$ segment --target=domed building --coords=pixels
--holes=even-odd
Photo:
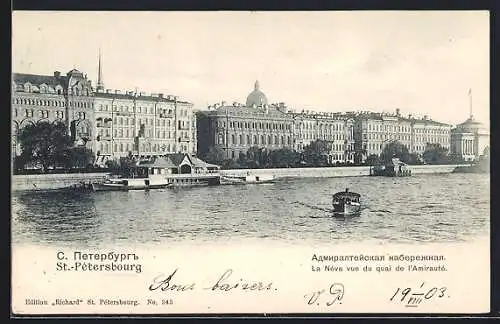
[[[489,133],[480,122],[476,121],[472,115],[465,121],[454,128],[451,132],[451,152],[461,157],[466,161],[473,161],[479,158],[489,146]]]
[[[257,80],[254,85],[254,89],[248,96],[246,102],[246,106],[255,108],[258,107],[263,107],[268,105],[268,101],[266,96],[260,89],[260,85],[258,80]]]
[[[212,150],[222,152],[222,158],[236,160],[242,155],[246,155],[247,151],[252,147],[264,148],[271,150],[294,147],[293,120],[288,113],[285,103],[269,104],[267,97],[260,89],[259,82],[255,81],[254,89],[248,96],[245,104],[236,103],[228,104],[225,101],[209,106],[207,111],[198,112],[197,126],[198,152],[202,157]]]
[[[241,157],[245,157],[248,151],[255,147],[270,151],[285,148],[301,151],[317,138],[331,143],[331,151],[328,155],[330,163],[354,161],[353,122],[351,118],[332,113],[317,113],[305,111],[298,113],[288,108],[284,102],[269,103],[268,98],[260,89],[259,80],[254,83],[254,89],[248,96],[245,104],[234,103],[229,105],[223,102],[209,106],[208,110],[197,112],[197,129],[198,153],[202,156],[209,156],[224,160],[237,160]]]

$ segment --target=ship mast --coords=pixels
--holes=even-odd
[[[470,88],[468,93],[469,99],[469,103],[470,119],[474,118],[473,117],[472,110],[472,93]]]

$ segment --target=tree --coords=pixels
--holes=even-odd
[[[201,159],[209,163],[220,165],[226,158],[226,152],[222,149],[216,146],[210,146],[208,150]]]
[[[312,142],[304,148],[303,154],[305,162],[312,165],[317,166],[323,166],[328,164],[327,155],[331,150],[331,146],[329,142],[319,139]]]
[[[354,163],[357,164],[361,164],[363,156],[367,154],[367,150],[366,148],[362,148],[355,151],[354,159]],[[369,164],[366,161],[365,159],[365,164]],[[377,157],[378,159],[378,156]],[[368,157],[367,158],[368,160]]]
[[[72,146],[72,141],[70,137],[67,133],[67,129],[65,123],[52,123],[43,121],[35,124],[28,124],[22,129],[19,135],[19,140],[22,152],[21,159],[26,163],[40,164],[44,173],[50,167],[55,167],[67,165],[68,161],[67,149]]]
[[[460,155],[456,153],[453,152],[448,155],[448,160],[450,164],[461,164],[465,163],[465,162],[464,158]]]
[[[247,156],[245,153],[241,152],[240,152],[238,157],[237,162],[239,165],[239,166],[244,168],[247,167],[248,163]]]
[[[120,157],[119,162],[119,169],[121,174],[129,177],[135,175],[137,169],[136,167],[137,161],[133,156],[131,152],[130,151],[128,155],[124,157]]]
[[[119,170],[119,163],[115,160],[108,160],[105,162],[105,166],[112,171],[116,171]]]
[[[409,157],[409,159],[408,164],[415,165],[420,165],[424,163],[423,159],[416,153],[411,153]]]
[[[449,163],[448,150],[443,147],[439,144],[427,144],[426,148],[423,154],[423,158],[426,163],[429,164],[444,164]]]
[[[365,165],[375,165],[379,163],[380,161],[380,159],[378,155],[374,154],[370,154],[365,161]]]
[[[483,151],[483,155],[486,159],[486,157],[489,158],[490,152],[490,147],[488,146],[486,146]]]
[[[66,167],[72,167],[83,168],[93,164],[95,157],[91,150],[83,146],[75,147],[66,149],[65,153],[65,157]]]
[[[402,162],[407,163],[409,163],[411,159],[410,154],[406,146],[401,143],[397,141],[394,141],[390,142],[384,147],[380,156],[381,161],[385,163],[391,162],[392,158],[399,158]]]
[[[283,148],[271,151],[269,155],[270,157],[270,167],[277,168],[290,167],[294,167],[300,163],[300,155],[296,152],[288,148]]]
[[[246,153],[248,163],[248,167],[253,168],[257,168],[261,167],[262,163],[262,151],[259,147],[255,146],[251,146],[247,151],[247,155]]]

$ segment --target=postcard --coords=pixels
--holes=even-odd
[[[11,307],[13,316],[83,315],[344,314],[482,314],[490,312],[489,19],[488,11],[455,11],[187,12],[180,11],[132,12],[13,11],[12,44],[11,162],[13,166],[11,204]]]

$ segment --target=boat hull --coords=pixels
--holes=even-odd
[[[162,181],[147,179],[120,179],[118,180],[110,180],[109,182],[99,183],[93,183],[92,186],[93,191],[120,191],[141,190],[160,189],[165,188],[171,185],[166,180]]]
[[[359,204],[334,204],[333,207],[333,212],[335,215],[344,216],[355,215],[360,213],[361,209],[361,205]]]
[[[127,186],[121,184],[117,184],[97,183],[93,183],[92,186],[93,191],[128,191]]]
[[[272,183],[276,181],[276,180],[275,176],[270,176],[266,175],[260,176],[248,175],[246,176],[221,176],[221,184],[257,184]]]
[[[244,178],[236,177],[231,177],[221,176],[220,181],[220,182],[222,185],[239,184],[246,184],[246,182]]]

